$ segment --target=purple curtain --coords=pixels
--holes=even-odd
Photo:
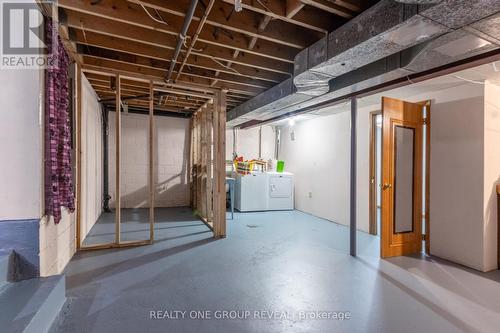
[[[69,113],[68,79],[69,59],[60,39],[53,40],[52,23],[51,18],[45,18],[46,43],[50,56],[56,65],[46,69],[45,74],[45,215],[53,216],[56,224],[61,221],[61,206],[67,207],[72,213],[74,210],[74,196],[72,179],[71,158],[71,127]]]

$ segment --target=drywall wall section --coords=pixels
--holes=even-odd
[[[187,181],[189,150],[190,145],[189,138],[189,119],[155,116],[155,133],[154,142],[156,163],[154,176],[155,184],[155,207],[176,207],[189,205],[189,185]],[[149,123],[147,115],[131,114],[122,114],[121,165],[121,208],[139,208],[148,207],[148,197],[149,193],[148,182],[149,141],[148,130]],[[115,112],[109,112],[109,191],[111,196],[110,205],[112,209],[115,205]]]
[[[85,76],[83,76],[82,89],[82,103],[81,107],[82,111],[81,150],[81,192],[81,237],[84,239],[101,214],[103,209],[103,138],[102,111],[98,101],[98,97]]]
[[[261,130],[261,142],[260,151],[262,159],[267,160],[274,158],[275,140],[275,135],[274,128],[271,126],[265,125],[261,127],[255,127],[247,129],[236,129],[236,152],[239,156],[243,156],[247,160],[259,158],[259,130]],[[226,130],[226,159],[231,160],[233,156],[234,139],[233,128]]]
[[[464,89],[453,89],[450,96],[437,96],[436,102],[431,105],[430,198],[430,250],[433,254],[483,271],[483,239],[484,235],[483,220],[484,148],[484,122],[483,85],[471,85]]]
[[[82,80],[82,100],[81,108],[82,112],[81,149],[81,179],[82,183],[81,208],[81,238],[85,237],[101,213],[103,192],[102,181],[102,118],[101,111],[96,94],[87,79],[83,75]],[[48,276],[61,273],[76,251],[76,214],[70,212],[63,206],[61,222],[55,224],[52,217],[43,217],[40,222],[40,276]]]
[[[500,82],[487,82],[486,80],[484,102],[484,260],[483,264],[484,270],[491,270],[497,268],[497,241],[498,243],[497,234],[498,223],[497,215],[500,207],[497,207],[497,202],[496,185],[500,183]]]
[[[429,93],[401,97],[397,91],[387,92],[387,96],[415,102],[431,99],[431,129],[430,188],[431,254],[480,270],[489,270],[496,262],[496,239],[494,185],[499,182],[500,168],[498,143],[500,139],[499,134],[498,85],[461,84],[454,87]],[[286,162],[287,170],[296,174],[295,205],[297,209],[345,225],[349,225],[349,130],[350,126],[349,111],[297,122],[293,128],[287,125],[283,125],[281,151],[280,155]],[[381,109],[379,105],[372,104],[358,109],[357,184],[357,221],[359,230],[368,232],[369,194],[369,178],[370,112]]]
[[[0,73],[0,151],[4,158],[0,164],[0,182],[2,189],[0,193],[0,220],[39,219],[42,213],[42,154],[43,150],[42,143],[42,116],[41,95],[43,72],[36,70],[8,70],[2,69]]]
[[[280,158],[285,161],[286,170],[295,174],[295,208],[302,211],[342,224],[348,224],[349,218],[349,160],[350,116],[348,112],[340,113],[296,123],[293,127],[286,125],[282,128]]]

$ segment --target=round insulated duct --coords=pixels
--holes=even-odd
[[[421,5],[430,4],[435,4],[443,2],[443,0],[394,0],[397,2],[408,4],[423,4]]]

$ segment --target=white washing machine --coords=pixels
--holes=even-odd
[[[294,174],[287,172],[280,173],[276,172],[265,172],[263,173],[252,173],[248,175],[237,175],[235,185],[235,208],[241,212],[256,211],[281,210],[294,210]]]

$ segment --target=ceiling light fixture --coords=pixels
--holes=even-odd
[[[242,10],[242,0],[235,0],[234,3],[234,8],[236,12],[241,12]]]

